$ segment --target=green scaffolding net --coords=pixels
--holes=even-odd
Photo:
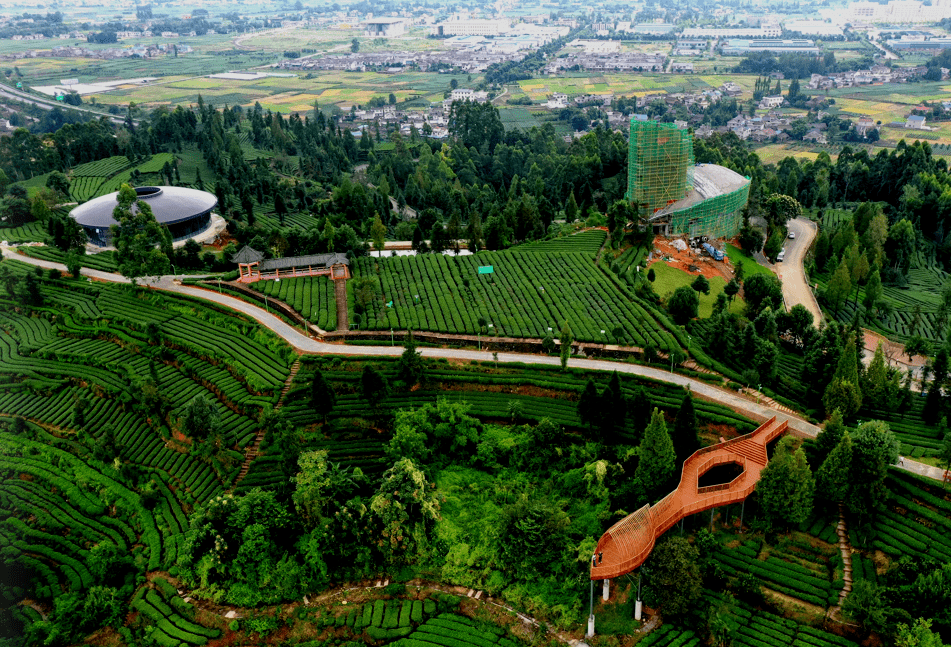
[[[629,165],[627,199],[633,203],[642,219],[653,227],[655,232],[670,236],[683,235],[728,238],[738,233],[742,223],[742,211],[749,198],[750,179],[722,166],[694,163],[692,134],[674,124],[633,119],[630,128]]]
[[[628,187],[626,198],[635,204],[642,215],[648,217],[655,212],[685,197],[692,184],[689,173],[693,166],[693,149],[692,138],[689,132],[671,123],[662,123],[655,121],[641,121],[633,119],[630,126]]]

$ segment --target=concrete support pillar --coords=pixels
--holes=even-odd
[[[710,529],[711,533],[713,531],[714,513],[715,508],[711,508],[710,513]]]
[[[603,601],[608,601],[610,593],[610,579],[603,579],[603,588],[602,595]]]
[[[639,622],[642,618],[642,612],[641,589],[643,573],[638,569],[637,592],[636,597],[634,618]]]
[[[595,617],[593,611],[593,602],[594,580],[590,580],[590,604],[589,611],[588,626],[586,636],[590,638],[594,636],[595,624]]]

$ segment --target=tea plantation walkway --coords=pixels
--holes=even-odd
[[[694,395],[720,403],[761,423],[775,416],[779,422],[787,422],[791,432],[802,437],[816,437],[820,428],[798,417],[749,400],[731,391],[692,378],[653,367],[601,360],[571,358],[567,364],[573,368],[630,374],[690,388]],[[273,331],[301,353],[365,356],[398,356],[404,350],[398,346],[350,346],[339,344],[329,344],[306,336],[277,317],[254,305],[233,297],[208,290],[180,285],[174,282],[172,276],[164,276],[152,282],[144,278],[141,283],[150,287],[215,302],[247,315]],[[425,357],[480,361],[491,361],[496,359],[491,352],[445,348],[423,348],[419,351]],[[499,352],[496,360],[500,362],[550,365],[558,366],[561,358],[523,353]],[[906,458],[898,468],[940,481],[943,476],[943,470]],[[20,255],[5,245],[0,250],[4,256],[26,263],[66,272],[65,265]],[[117,274],[82,268],[82,275],[103,281],[130,283],[128,279]]]
[[[774,416],[750,434],[699,449],[684,461],[678,487],[655,505],[646,505],[619,521],[606,531],[597,544],[590,574],[590,580],[614,579],[630,572],[642,565],[651,552],[657,539],[684,518],[710,509],[744,501],[754,490],[762,471],[768,463],[767,445],[787,430],[787,422],[778,422]],[[700,479],[714,467],[728,464],[740,465],[741,472],[726,483],[702,486]]]

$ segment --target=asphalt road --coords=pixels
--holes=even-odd
[[[174,282],[174,277],[165,276],[152,279],[143,279],[138,282],[152,288],[205,299],[228,307],[254,319],[274,332],[300,352],[307,353],[364,356],[398,356],[404,349],[400,346],[350,346],[343,344],[329,344],[305,335],[301,331],[259,307],[236,298],[207,289],[181,285]],[[730,391],[699,380],[653,367],[602,360],[571,358],[567,364],[571,367],[589,370],[610,371],[641,376],[690,388],[695,396],[720,403],[757,421],[764,421],[774,416],[781,420],[787,420],[791,430],[801,437],[815,437],[819,431],[818,427],[798,417],[776,410]],[[521,353],[498,352],[497,357],[490,352],[445,348],[421,348],[420,352],[424,357],[487,361],[496,360],[501,363],[525,363],[549,365],[559,365],[561,358]],[[899,468],[938,480],[942,477],[942,470],[905,458]],[[46,268],[65,270],[64,265],[20,255],[7,246],[1,246],[3,256]],[[83,268],[82,275],[105,281],[129,283],[128,279],[120,275]]]
[[[789,232],[795,234],[795,239],[786,239],[784,260],[769,267],[775,271],[782,282],[782,290],[787,309],[791,309],[794,305],[799,304],[803,305],[813,314],[814,322],[817,327],[822,320],[822,314],[817,301],[806,279],[803,266],[805,255],[817,233],[817,227],[815,223],[805,217],[801,217],[787,222]]]
[[[57,108],[73,110],[88,113],[97,117],[107,117],[113,122],[117,124],[124,124],[124,118],[108,114],[82,106],[73,106],[59,102],[52,99],[47,100],[0,84],[0,97],[6,97],[21,102],[36,105],[46,109],[50,109]]]

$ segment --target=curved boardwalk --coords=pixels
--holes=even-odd
[[[591,569],[591,580],[612,579],[630,572],[645,562],[657,539],[682,519],[690,515],[713,508],[743,501],[753,492],[762,470],[768,464],[766,445],[787,430],[788,422],[779,420],[774,416],[752,433],[698,450],[685,461],[678,488],[654,506],[647,505],[621,520],[609,529],[598,542]],[[743,472],[728,484],[699,487],[699,478],[714,466],[735,462],[743,467]]]

